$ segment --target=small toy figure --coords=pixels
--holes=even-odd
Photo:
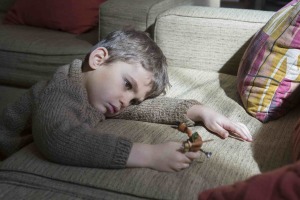
[[[183,152],[194,151],[192,152],[200,151],[204,153],[207,157],[207,158],[211,157],[212,153],[211,152],[207,152],[201,149],[203,143],[205,142],[212,141],[212,140],[203,141],[200,135],[196,132],[192,133],[192,130],[188,128],[188,126],[184,123],[179,122],[177,128],[180,131],[187,134],[189,138],[185,141],[183,143]]]

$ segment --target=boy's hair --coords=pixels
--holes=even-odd
[[[122,61],[128,63],[138,63],[142,65],[146,70],[151,72],[154,74],[154,78],[152,81],[152,87],[151,91],[147,94],[146,98],[153,98],[166,93],[166,89],[170,86],[167,70],[167,65],[166,58],[161,49],[157,45],[145,32],[139,31],[132,29],[123,30],[115,31],[109,34],[92,48],[91,52],[99,47],[103,47],[107,49],[109,57],[105,60],[104,64],[108,64],[112,63],[116,61]],[[88,63],[89,54],[85,57],[85,62]]]

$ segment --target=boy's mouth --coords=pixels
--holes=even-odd
[[[108,109],[108,110],[111,114],[115,114],[119,112],[119,109],[115,106],[113,104],[109,103],[108,106],[109,104]]]

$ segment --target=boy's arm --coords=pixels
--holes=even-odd
[[[31,122],[33,101],[34,95],[39,93],[45,85],[45,82],[39,82],[22,95],[19,99],[5,107],[0,115],[0,160],[4,159],[14,153],[27,144],[33,141],[31,131]]]
[[[104,117],[102,114],[88,104],[87,100],[82,91],[82,90],[68,82],[63,82],[54,87],[50,86],[41,94],[34,110],[33,119],[32,131],[35,143],[38,148],[46,158],[54,162],[62,164],[85,167],[108,168],[124,168],[126,164],[132,146],[132,142],[125,138],[111,134],[101,132],[101,128],[95,128]]]
[[[187,123],[188,125],[192,125],[195,123],[187,117],[187,110],[194,105],[200,105],[199,101],[194,100],[190,100],[178,99],[166,97],[156,97],[158,98],[148,99],[144,101],[138,105],[133,105],[126,108],[123,112],[113,118],[115,118],[150,122],[155,123],[170,124],[174,124],[179,121]]]
[[[247,141],[252,141],[252,137],[248,129],[244,124],[233,122],[226,117],[221,114],[216,112],[208,107],[201,104],[195,100],[187,100],[171,98],[163,97],[151,99],[146,100],[140,104],[135,106],[130,106],[117,116],[114,118],[119,118],[151,122],[155,123],[174,124],[179,121],[180,122],[184,122],[190,126],[194,124],[194,122],[203,122],[206,127],[211,131],[219,135],[224,138],[228,137],[229,134],[233,134],[242,138]]]
[[[189,118],[194,121],[202,121],[206,127],[207,128],[211,131],[217,134],[223,138],[225,138],[229,136],[229,134],[232,134],[236,136],[240,137],[244,140],[251,142],[252,141],[252,137],[247,127],[243,124],[238,122],[234,122],[229,119],[221,114],[206,106],[202,105],[194,105],[188,109],[187,114],[188,118]]]
[[[189,166],[193,160],[200,157],[200,152],[188,152],[184,153],[180,150],[182,146],[182,143],[174,142],[166,142],[168,143],[156,144],[152,145],[146,144],[134,143],[129,156],[126,167],[142,167],[151,168],[160,171],[164,171],[171,172],[183,170]]]

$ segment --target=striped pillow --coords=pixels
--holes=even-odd
[[[280,117],[287,113],[291,108],[299,104],[300,100],[300,89],[299,85],[300,81],[300,14],[300,4],[299,0],[294,0],[275,13],[265,26],[254,36],[243,57],[240,64],[238,74],[238,91],[245,108],[249,113],[262,122],[266,122]]]

